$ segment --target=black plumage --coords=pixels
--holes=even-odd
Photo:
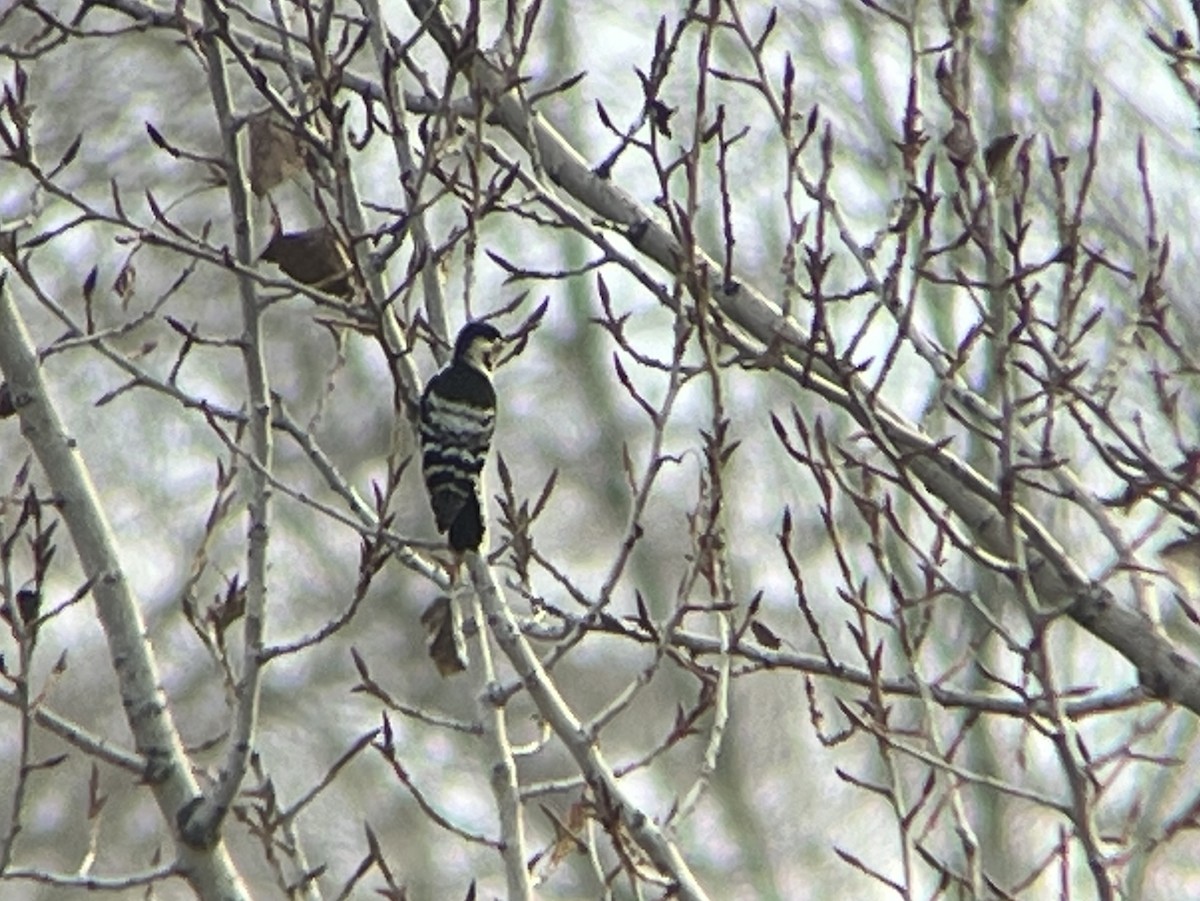
[[[448,533],[449,547],[458,552],[478,549],[486,532],[480,488],[481,477],[495,426],[496,397],[490,376],[501,335],[494,327],[485,323],[468,323],[459,333],[451,363],[430,380],[421,398],[420,423],[423,473],[439,533]]]

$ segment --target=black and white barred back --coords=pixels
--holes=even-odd
[[[480,482],[495,425],[496,397],[490,374],[501,335],[494,327],[485,323],[468,323],[459,333],[451,363],[430,380],[421,398],[420,423],[423,473],[439,533],[448,533],[449,547],[458,552],[479,549],[485,531]]]

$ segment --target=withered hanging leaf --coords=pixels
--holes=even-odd
[[[961,116],[956,116],[951,128],[943,139],[943,144],[952,163],[960,167],[968,165],[976,152],[977,145],[968,120]]]
[[[1011,133],[993,140],[984,151],[985,168],[988,175],[994,177],[1003,169],[1012,150],[1020,137],[1016,133]]]
[[[236,575],[228,581],[224,597],[217,596],[212,607],[208,610],[206,618],[218,634],[223,632],[244,616],[246,607],[246,586]]]
[[[306,152],[302,142],[273,111],[268,110],[250,117],[248,121],[250,185],[255,195],[261,197],[271,189],[293,176],[306,171]]]
[[[555,836],[550,855],[550,865],[555,866],[565,859],[572,853],[587,853],[587,845],[575,834],[575,830],[556,813],[544,804],[540,804],[540,808],[543,813],[551,822]]]
[[[462,630],[461,615],[450,597],[443,595],[435,599],[421,614],[421,623],[426,628],[428,653],[442,676],[448,676],[466,670],[469,658]]]
[[[782,645],[781,639],[766,626],[757,621],[751,621],[750,626],[752,632],[756,640],[765,647],[771,650],[778,650]]]
[[[299,282],[316,287],[336,296],[349,297],[354,293],[349,279],[350,263],[348,255],[332,230],[325,225],[299,232],[277,232],[262,253],[259,259],[276,263],[284,273]]]

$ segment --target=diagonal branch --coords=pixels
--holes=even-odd
[[[689,901],[705,901],[708,897],[679,852],[660,827],[628,798],[595,740],[566,703],[521,631],[518,623],[485,559],[476,552],[466,555],[471,578],[493,636],[514,667],[542,716],[575,760],[595,795],[601,818],[606,824],[609,816],[619,821],[658,869],[674,883],[672,896]]]
[[[146,638],[147,630],[139,604],[120,565],[115,539],[75,439],[69,434],[50,401],[31,337],[0,275],[0,362],[25,435],[52,485],[85,572],[93,587],[97,613],[105,632],[119,685],[122,702],[138,753],[147,761],[144,775],[167,822],[174,824],[200,793],[162,688],[158,668]],[[223,844],[219,840],[204,848],[181,842],[177,844],[179,869],[200,897],[207,899],[249,899],[248,893]]]
[[[770,349],[782,351],[774,365],[806,389],[815,390],[857,420],[935,496],[961,517],[987,552],[1010,561],[1014,555],[998,488],[976,470],[871,393],[848,363],[830,358],[796,321],[754,285],[743,282],[698,247],[685,250],[677,237],[623,189],[593,172],[582,155],[553,127],[522,105],[497,66],[481,51],[473,55],[469,70],[476,94],[494,104],[490,116],[537,161],[548,178],[578,202],[622,233],[637,250],[677,276],[694,296],[710,296],[724,324],[723,333],[738,349],[759,357]],[[1157,631],[1148,616],[1122,606],[1110,590],[1091,581],[1083,570],[1035,517],[1018,506],[1012,514],[1026,543],[1030,579],[1045,609],[1062,611],[1134,664],[1142,684],[1155,695],[1172,699],[1200,715],[1200,666]],[[461,63],[462,47],[440,6],[428,0],[408,0],[413,12],[428,24],[429,31],[451,63]],[[689,258],[695,263],[689,272],[682,265]]]
[[[272,468],[273,436],[270,420],[271,406],[261,323],[261,310],[253,282],[245,276],[238,278],[244,328],[240,343],[247,381],[249,431],[253,462],[246,491],[248,512],[246,596],[243,666],[237,689],[237,704],[223,762],[214,789],[182,816],[179,829],[185,841],[203,847],[216,840],[223,821],[245,777],[253,749],[259,706],[266,614],[266,577],[269,535],[270,485],[268,474]],[[213,1],[204,2],[205,36],[201,42],[208,69],[210,90],[220,126],[235,239],[235,257],[246,266],[253,261],[251,216],[243,167],[241,163],[227,76],[217,35],[226,16]]]

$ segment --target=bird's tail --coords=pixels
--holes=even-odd
[[[455,551],[460,552],[470,550],[476,550],[480,547],[485,531],[485,525],[477,492],[471,491],[449,528],[448,537],[449,546]]]

